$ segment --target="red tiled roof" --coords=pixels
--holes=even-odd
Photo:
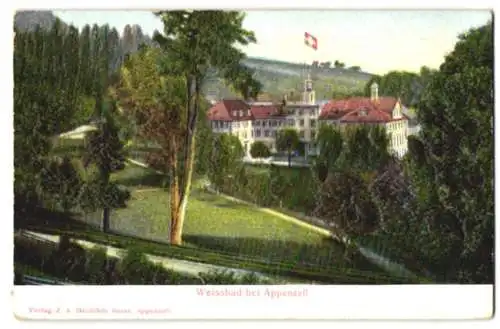
[[[350,112],[343,116],[340,120],[341,123],[369,123],[386,122],[392,120],[391,115],[387,112],[376,109],[364,109],[360,108],[360,109]]]
[[[209,109],[207,116],[209,120],[216,121],[236,121],[260,119],[280,117],[279,111],[281,106],[277,105],[250,105],[242,100],[222,100]],[[241,110],[245,111],[243,116],[238,116],[237,113]],[[246,115],[247,110],[250,110],[250,116]]]
[[[365,97],[354,97],[349,99],[337,100],[333,100],[323,106],[319,118],[320,119],[340,120],[340,122],[351,123],[361,122],[365,123],[372,122],[386,122],[392,120],[391,113],[398,101],[398,99],[391,97],[380,97],[377,101],[373,101],[369,98]],[[367,112],[363,115],[362,111]]]
[[[250,110],[255,120],[256,119],[263,119],[267,118],[280,117],[285,115],[280,115],[279,111],[280,109],[278,105],[253,105]]]
[[[223,100],[217,103],[211,108],[209,110],[207,114],[209,120],[217,121],[218,120],[222,121],[245,120],[251,120],[251,116],[246,116],[246,110],[250,110],[250,106],[242,100],[234,100]],[[235,111],[239,111],[244,110],[244,116],[240,117],[235,115]]]

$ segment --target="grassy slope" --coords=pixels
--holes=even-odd
[[[255,256],[274,261],[285,261],[295,264],[313,264],[321,267],[333,264],[345,266],[341,248],[327,240],[320,234],[261,211],[257,208],[236,203],[215,195],[198,190],[194,190],[189,201],[184,229],[184,240],[188,245],[220,251],[242,255]],[[115,181],[133,188],[132,197],[127,208],[115,211],[112,218],[116,226],[136,226],[138,233],[148,236],[153,235],[158,238],[168,235],[169,207],[169,194],[163,190],[148,190],[160,181],[160,176],[149,170],[130,165],[126,169],[114,177]]]

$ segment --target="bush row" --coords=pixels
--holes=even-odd
[[[314,211],[318,187],[318,183],[310,169],[306,168],[292,168],[273,166],[263,166],[250,165],[243,167],[242,171],[235,179],[229,178],[225,180],[223,186],[218,188],[223,192],[241,199],[250,202],[266,207],[285,208],[294,211],[310,214]]]
[[[14,260],[16,264],[25,265],[62,280],[80,284],[105,285],[166,285],[223,284],[257,284],[267,283],[252,274],[242,277],[236,277],[232,272],[220,272],[200,273],[199,277],[192,276],[167,269],[149,260],[144,253],[136,249],[129,249],[122,258],[108,256],[103,248],[85,249],[79,245],[71,242],[69,238],[63,236],[58,244],[21,237],[15,237]]]

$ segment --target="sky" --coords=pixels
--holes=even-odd
[[[482,10],[400,11],[325,10],[321,11],[303,10],[287,11],[283,10],[269,11],[248,11],[244,23],[244,27],[255,32],[257,43],[243,48],[248,56],[279,60],[298,63],[311,62],[315,60],[333,62],[339,60],[349,66],[360,66],[363,71],[378,74],[383,74],[393,70],[419,71],[421,65],[437,69],[444,60],[444,56],[454,48],[458,35],[473,27],[485,24],[491,17],[490,12]],[[142,11],[74,11],[55,11],[54,13],[65,21],[79,27],[88,24],[109,24],[121,32],[126,24],[139,24],[145,33],[151,34],[155,29],[162,30],[161,21],[150,12]],[[304,32],[308,32],[318,39],[318,49],[314,51],[304,45]]]

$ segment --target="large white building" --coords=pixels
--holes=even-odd
[[[238,136],[248,156],[251,144],[256,141],[261,141],[267,144],[272,151],[276,151],[276,135],[279,130],[285,128],[295,128],[299,133],[300,139],[305,145],[306,155],[314,151],[314,140],[321,123],[332,124],[341,126],[361,124],[380,125],[384,126],[391,137],[390,146],[392,151],[401,156],[407,151],[407,134],[408,122],[407,118],[403,113],[403,106],[399,100],[393,97],[379,97],[377,84],[372,85],[371,97],[365,98],[358,97],[341,100],[333,100],[322,106],[316,103],[315,93],[312,87],[312,82],[309,77],[304,84],[302,102],[288,102],[285,97],[283,104],[263,103],[252,103],[236,99],[225,99],[217,103],[209,110],[208,117],[211,122],[213,131],[217,133],[228,133]]]
[[[379,97],[378,92],[378,86],[375,82],[371,87],[371,97],[356,97],[340,100],[333,100],[323,106],[321,111],[320,120],[329,124],[334,124],[341,127],[361,124],[366,125],[377,125],[385,127],[388,135],[390,136],[390,150],[398,156],[402,156],[407,152],[408,122],[408,117],[404,114],[405,108],[400,99],[393,97]]]

